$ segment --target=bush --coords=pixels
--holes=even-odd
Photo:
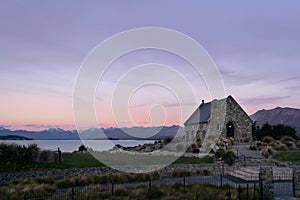
[[[299,150],[300,148],[300,140],[298,140],[297,142],[296,140],[296,145]]]
[[[39,153],[38,160],[40,162],[49,162],[50,161],[51,151],[47,150],[43,150]]]
[[[80,145],[82,146],[79,146],[78,151],[80,152],[87,151],[87,147],[84,146],[84,145]]]
[[[288,150],[288,146],[287,148],[286,144],[281,144],[280,147],[280,149],[278,150],[283,151],[287,151]]]
[[[262,151],[261,153],[263,157],[264,156],[265,158],[269,158],[272,154],[273,156],[273,152],[271,148],[269,147],[265,147]]]
[[[236,156],[233,151],[225,151],[225,152],[222,157],[222,158],[226,164],[230,165],[229,166],[233,165],[234,162],[236,158]]]
[[[257,146],[255,145],[250,145],[249,149],[255,151],[257,150]]]
[[[275,140],[275,141],[271,143],[272,148],[274,148],[276,150],[280,150],[281,148],[282,142],[279,140]]]
[[[266,136],[264,137],[263,137],[261,141],[266,143],[271,144],[273,141],[274,143],[274,138],[270,136]]]
[[[287,141],[284,143],[288,148],[290,150],[296,150],[296,146],[294,142],[292,141]]]
[[[271,136],[276,139],[280,139],[280,138],[285,136],[289,136],[295,139],[297,139],[296,130],[293,128],[292,127],[281,124],[275,125],[271,125],[267,123],[265,124],[260,128],[260,127],[256,125],[256,121],[253,126],[253,131],[252,129],[253,137],[259,140],[266,136]]]
[[[295,143],[296,142],[294,138],[290,136],[284,136],[280,138],[280,141],[284,143],[288,141],[294,142]]]
[[[236,156],[233,151],[229,151],[222,149],[221,149],[215,153],[215,157],[217,158],[221,158],[224,162],[230,166],[233,165],[234,162],[236,158]]]
[[[203,175],[206,176],[208,176],[209,175],[209,171],[206,169],[203,170]]]
[[[179,171],[175,170],[173,170],[172,175],[174,177],[179,177],[179,173],[180,175]]]
[[[196,149],[193,148],[192,152],[195,153],[199,153],[200,152],[199,148],[194,148]]]
[[[56,187],[60,189],[67,188],[74,186],[75,184],[72,183],[70,179],[66,178],[64,179],[58,180],[55,185],[56,185]]]
[[[24,145],[10,144],[0,143],[0,163],[16,163],[20,164],[33,162],[38,160],[38,158],[40,150],[37,145],[38,144],[29,144],[27,147]]]
[[[165,144],[167,144],[171,142],[173,138],[172,137],[168,137],[164,139],[163,142]]]

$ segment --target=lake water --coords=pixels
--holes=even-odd
[[[81,140],[30,140],[0,140],[0,143],[14,143],[22,145],[26,145],[36,143],[41,149],[56,150],[59,148],[64,152],[72,152],[79,149],[77,148],[82,144],[97,151],[106,151],[113,148],[116,144],[119,144],[125,147],[142,145],[148,143],[154,143],[154,141],[152,140]]]

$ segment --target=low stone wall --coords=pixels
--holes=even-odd
[[[109,167],[91,167],[89,168],[84,168],[62,169],[58,169],[40,170],[24,172],[12,173],[4,173],[0,174],[0,183],[4,183],[16,179],[21,179],[28,178],[30,179],[40,177],[59,177],[64,178],[69,177],[84,176],[88,176],[97,174],[99,175],[103,174],[118,173],[123,173]],[[167,166],[164,168],[157,171],[161,177],[169,177],[173,176],[174,171],[179,172],[190,172],[191,175],[220,175],[222,172],[222,164],[218,162],[214,163],[208,164],[175,164]],[[224,170],[228,169],[225,165]]]
[[[286,167],[291,167],[296,163],[288,162],[282,162],[277,160],[264,158],[246,158],[240,157],[238,162],[235,165],[235,167],[242,167],[247,166],[251,167],[254,166],[258,167],[263,166],[269,166]]]
[[[40,170],[24,172],[12,173],[0,173],[0,183],[2,183],[16,179],[30,178],[45,177],[59,177],[63,178],[68,177],[84,176],[88,176],[97,174],[99,175],[103,174],[118,173],[123,173],[119,171],[106,166],[102,167],[77,168],[69,169],[58,169]],[[240,161],[229,167],[229,166],[217,161],[218,162],[207,164],[173,164],[166,167],[157,171],[161,177],[172,177],[175,170],[177,173],[183,172],[188,172],[192,175],[219,175],[223,173],[227,173],[233,170],[244,166],[243,161]],[[280,162],[275,160],[269,159],[262,159],[246,158],[246,166],[267,166],[290,167],[294,169],[295,163],[285,162]]]
[[[178,172],[188,172],[192,175],[218,175],[222,174],[223,169],[222,164],[223,163],[217,162],[209,164],[178,164],[166,166],[166,167],[158,171],[161,177],[169,177],[173,176],[173,172],[175,171]],[[224,166],[224,170],[225,172],[228,168],[228,166]]]

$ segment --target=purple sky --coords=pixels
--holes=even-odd
[[[1,0],[0,5],[0,89],[1,93],[0,104],[0,125],[13,128],[41,129],[58,126],[67,129],[73,129],[72,102],[72,95],[73,85],[80,66],[84,59],[95,46],[112,35],[128,29],[147,26],[170,28],[181,32],[193,38],[207,50],[221,72],[227,96],[231,94],[243,107],[250,115],[261,108],[270,109],[278,106],[300,108],[300,65],[300,2],[296,0],[292,1],[225,1],[218,3],[207,1],[71,1],[25,1]],[[163,52],[149,50],[130,54],[114,63],[111,69],[103,79],[104,90],[98,92],[98,111],[102,117],[99,121],[103,126],[114,126],[110,119],[104,117],[111,114],[104,112],[101,106],[105,107],[105,94],[113,86],[109,84],[119,77],[123,70],[135,65],[154,61],[167,64],[186,74],[194,86],[201,85],[196,97],[200,103],[202,99],[210,100],[207,91],[203,90],[203,81],[193,77],[188,65],[173,55]],[[132,106],[137,108],[142,104],[151,104],[153,99],[146,96],[140,95]],[[172,100],[166,101],[167,96],[161,91],[149,87],[144,94],[155,91],[164,102],[155,102],[172,105]],[[177,119],[173,118],[166,125],[180,124]],[[135,116],[140,117],[138,124],[148,120],[135,112]]]

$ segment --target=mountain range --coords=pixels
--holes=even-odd
[[[52,128],[47,130],[39,131],[17,130],[11,130],[1,127],[0,128],[0,139],[11,138],[17,138],[13,136],[23,137],[23,139],[44,140],[75,140],[86,139],[84,140],[92,139],[96,139],[101,140],[105,139],[120,140],[158,140],[163,139],[169,137],[174,137],[177,133],[177,136],[184,136],[184,128],[179,126],[174,125],[169,127],[164,126],[156,127],[143,127],[121,128],[106,128],[108,129],[100,128],[96,128],[78,131],[75,130],[71,131],[65,130],[58,128]],[[3,137],[8,136],[10,137]]]
[[[267,122],[272,125],[282,124],[290,126],[296,129],[297,132],[300,133],[300,109],[292,108],[284,107],[286,108],[277,107],[276,108],[268,110],[263,109],[258,111],[249,117],[253,118],[252,119],[252,120],[257,122],[257,125],[261,126]]]
[[[120,128],[96,128],[79,131],[73,130],[74,131],[65,130],[58,128],[53,128],[46,130],[39,131],[17,130],[11,130],[1,127],[0,128],[0,140],[9,139],[22,139],[45,140],[68,140],[91,139],[97,139],[130,140],[145,139],[154,140],[163,139],[169,137],[174,137],[177,133],[177,136],[184,136],[184,127],[174,125],[169,127],[164,126],[156,127],[142,127]],[[258,111],[250,116],[252,120],[257,122],[257,125],[261,126],[267,122],[272,125],[281,124],[288,125],[296,129],[299,134],[300,132],[300,109],[290,108],[284,108],[278,107],[273,109],[267,110],[263,109]]]

